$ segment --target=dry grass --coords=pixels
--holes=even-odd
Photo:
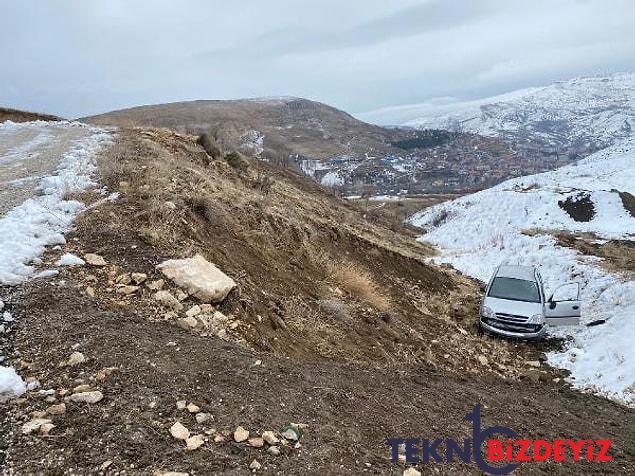
[[[340,286],[343,290],[369,304],[378,310],[383,311],[387,311],[390,307],[391,303],[389,298],[384,294],[372,275],[369,271],[358,264],[349,262],[343,262],[332,265],[329,280]]]

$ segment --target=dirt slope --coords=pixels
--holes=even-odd
[[[57,121],[62,120],[60,117],[48,114],[37,113],[24,111],[8,108],[0,107],[0,123],[4,122],[8,120],[15,122],[23,122],[40,120],[47,121]]]
[[[526,437],[613,438],[615,462],[605,465],[526,465],[518,474],[627,473],[635,471],[634,412],[602,399],[570,391],[560,376],[540,363],[542,347],[479,336],[475,326],[478,286],[452,270],[430,266],[423,261],[435,251],[402,232],[395,232],[381,222],[369,222],[354,208],[296,173],[253,160],[241,170],[207,156],[192,137],[162,130],[120,130],[116,144],[98,160],[105,185],[121,194],[114,202],[92,193],[82,197],[93,206],[82,215],[63,249],[49,251],[44,260],[49,265],[65,252],[101,254],[105,266],[61,269],[61,274],[16,290],[0,289],[8,308],[18,317],[12,328],[15,340],[0,339],[23,376],[39,380],[43,389],[55,389],[55,396],[31,391],[3,416],[0,437],[9,448],[4,465],[16,474],[151,474],[156,470],[186,471],[192,474],[249,474],[249,465],[257,458],[263,474],[401,474],[404,468],[390,463],[386,437],[467,437],[469,429],[461,419],[477,402],[485,405],[484,424],[507,425]],[[240,283],[218,309],[229,318],[222,333],[181,328],[179,319],[198,301],[180,295],[184,309],[176,315],[153,299],[149,286],[162,277],[154,267],[166,258],[185,257],[200,253]],[[280,431],[291,422],[309,425],[297,448],[282,445],[279,457],[232,440],[230,434],[240,424],[254,434],[267,430]],[[65,414],[50,417],[55,426],[47,436],[21,434],[21,425],[50,405],[67,400]],[[168,432],[175,420],[209,439],[198,450],[189,451]],[[96,404],[75,403],[67,397],[78,384],[102,392],[105,398]],[[194,403],[212,418],[197,424],[193,415],[176,407],[179,399]],[[475,466],[433,466],[440,474],[475,474]],[[63,365],[74,350],[82,353],[87,361],[71,367]],[[131,272],[148,275],[136,290],[127,287]],[[179,290],[167,281],[163,287],[177,297]]]

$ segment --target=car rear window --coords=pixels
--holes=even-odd
[[[498,277],[494,279],[487,296],[502,299],[531,302],[541,302],[538,287],[536,283],[532,281],[503,277]]]

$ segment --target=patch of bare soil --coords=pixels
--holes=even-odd
[[[635,217],[635,196],[627,192],[618,192],[619,195],[625,209],[629,212],[631,216]]]
[[[600,240],[596,235],[589,233],[578,234],[576,235],[564,232],[555,232],[554,235],[561,246],[572,248],[586,255],[599,257],[604,259],[599,264],[612,271],[625,271],[630,272],[635,271],[635,242],[627,240]]]
[[[566,200],[559,201],[558,204],[560,208],[567,212],[572,219],[578,222],[588,222],[592,220],[595,215],[595,207],[589,193],[585,192],[581,192],[573,196],[567,197]]]
[[[4,465],[8,474],[152,474],[156,471],[183,471],[192,474],[247,474],[256,459],[263,474],[401,474],[404,468],[390,462],[386,437],[466,438],[472,429],[462,419],[477,403],[483,404],[483,426],[506,425],[527,438],[613,439],[613,463],[525,464],[517,474],[627,473],[635,472],[635,419],[633,411],[603,399],[570,390],[558,374],[541,363],[542,354],[552,343],[538,345],[487,338],[477,332],[478,285],[450,269],[430,266],[422,260],[434,251],[407,236],[366,220],[356,209],[296,174],[251,161],[247,170],[236,170],[221,159],[212,161],[191,137],[166,131],[121,131],[116,144],[99,159],[104,182],[122,195],[112,202],[85,195],[92,208],[80,216],[63,249],[50,251],[44,258],[48,265],[65,252],[100,254],[104,265],[64,268],[59,276],[3,292],[8,307],[16,317],[5,352],[25,378],[41,383],[10,407],[1,410],[0,440],[7,449]],[[166,259],[188,257],[199,252],[240,284],[215,311],[227,316],[222,332],[183,326],[185,314],[200,303],[162,276],[155,266]],[[302,424],[299,445],[290,440],[276,444],[279,455],[257,440],[237,443],[231,434],[239,425],[250,431],[251,438],[271,429],[278,439],[291,423]],[[421,466],[420,470],[442,474],[477,474],[474,464]],[[199,448],[191,450],[169,433],[176,421],[185,426]],[[170,309],[153,297],[160,281],[180,305]],[[34,418],[47,418],[53,426],[22,433]],[[81,392],[89,392],[95,403],[77,402]],[[176,402],[184,400],[200,408],[180,409]],[[84,360],[75,355],[76,365],[68,365],[72,352],[80,352]],[[49,407],[64,402],[64,412]]]
[[[365,197],[357,199],[349,199],[350,202],[356,204],[361,211],[366,215],[369,220],[379,220],[383,219],[392,229],[399,230],[406,233],[410,231],[414,232],[415,236],[421,234],[420,230],[413,226],[405,223],[407,219],[416,213],[441,203],[458,198],[463,194],[424,194],[426,195],[411,196],[395,199],[383,200],[371,199],[371,197]]]
[[[9,120],[13,122],[24,122],[40,120],[47,121],[56,121],[63,120],[59,117],[47,114],[37,113],[24,111],[8,108],[0,107],[0,123],[4,122]]]

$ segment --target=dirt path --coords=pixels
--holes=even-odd
[[[613,439],[613,463],[524,464],[513,474],[634,474],[635,416],[632,411],[604,399],[580,393],[553,382],[507,381],[500,378],[465,376],[424,366],[379,369],[353,365],[303,362],[254,352],[215,338],[198,337],[164,322],[152,322],[115,306],[104,307],[71,285],[28,288],[15,298],[25,331],[18,332],[16,345],[30,374],[37,375],[47,388],[62,389],[85,383],[104,392],[104,400],[96,405],[67,403],[67,414],[53,418],[56,436],[35,438],[19,434],[19,427],[28,413],[45,409],[49,404],[36,395],[22,402],[13,419],[15,439],[6,464],[18,474],[100,474],[99,467],[109,461],[108,474],[153,474],[154,470],[187,472],[191,475],[226,474],[246,475],[254,458],[264,466],[260,474],[402,474],[403,466],[390,463],[386,437],[449,438],[462,439],[470,436],[470,426],[461,419],[478,403],[483,405],[483,428],[498,424],[512,428],[524,438]],[[270,429],[278,431],[291,421],[309,425],[299,448],[283,447],[281,456],[270,455],[263,449],[233,442],[230,433],[240,424],[254,434]],[[167,431],[176,420],[182,422],[193,434],[208,431],[208,441],[196,451],[189,451]],[[474,464],[431,464],[418,466],[424,474],[479,474]],[[193,415],[176,407],[177,400],[191,401],[213,416],[209,422],[197,425]],[[70,369],[61,365],[75,348],[87,357],[86,363]],[[118,369],[105,380],[95,380],[93,376],[108,366]],[[214,442],[215,435],[227,435],[223,441]]]
[[[90,129],[75,127],[60,127],[54,124],[36,125],[26,123],[9,127],[0,127],[0,216],[36,193],[36,188],[41,178],[52,174],[56,169],[61,158],[76,140],[86,137],[90,134]]]

